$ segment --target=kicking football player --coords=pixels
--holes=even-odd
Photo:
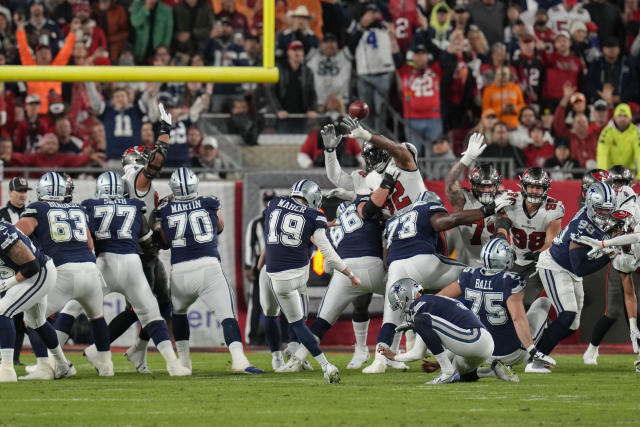
[[[232,371],[240,373],[257,374],[264,372],[251,365],[244,353],[240,331],[235,311],[235,298],[222,269],[217,243],[217,236],[223,231],[224,225],[222,218],[220,201],[215,197],[206,197],[198,194],[198,178],[190,168],[180,168],[172,173],[169,183],[173,198],[162,203],[157,209],[155,228],[160,234],[165,244],[171,251],[171,295],[174,312],[172,326],[180,363],[191,371],[191,362],[189,352],[189,326],[186,314],[189,308],[199,297],[222,324],[224,339],[232,358]]]
[[[489,216],[512,202],[501,196],[492,203],[479,208],[460,212],[448,213],[437,195],[429,191],[424,191],[408,212],[387,221],[384,234],[387,247],[386,261],[389,266],[386,288],[387,293],[396,281],[405,278],[409,278],[423,284],[431,291],[440,290],[457,279],[460,272],[466,265],[459,263],[454,260],[434,253],[439,232]],[[384,306],[383,323],[377,338],[377,347],[391,347],[396,327],[399,323],[400,313],[392,309],[390,302],[386,301]],[[363,369],[363,373],[384,373],[386,369],[386,360],[378,351],[372,364]]]
[[[66,187],[64,178],[56,172],[50,172],[42,176],[36,188],[37,196],[39,201],[31,204],[26,208],[16,226],[27,236],[32,236],[41,245],[45,254],[52,258],[57,270],[57,281],[47,296],[46,317],[57,312],[69,301],[75,299],[82,305],[91,324],[97,351],[93,364],[100,376],[114,376],[110,349],[108,328],[103,316],[102,276],[96,265],[96,259],[93,253],[93,240],[89,232],[84,208],[78,204],[64,202]],[[38,356],[36,370],[29,375],[48,375],[42,365],[47,362]]]
[[[427,349],[434,355],[441,369],[441,374],[425,384],[442,384],[460,381],[461,376],[473,371],[492,355],[494,343],[490,333],[473,313],[459,301],[446,297],[434,295],[425,295],[422,286],[415,280],[408,278],[397,280],[388,291],[388,303],[393,310],[405,315],[408,307],[409,319],[421,340],[416,340],[416,344],[410,353],[396,354],[387,347],[378,347],[378,354],[389,359],[407,362],[421,359]]]
[[[53,261],[36,248],[33,244],[19,229],[7,222],[0,221],[0,258],[3,268],[3,278],[0,282],[0,292],[7,292],[0,300],[0,382],[17,382],[17,377],[13,363],[14,342],[16,332],[12,319],[16,314],[24,313],[24,320],[27,326],[35,331],[46,346],[43,354],[39,351],[36,355],[39,361],[36,376],[32,373],[20,379],[36,379],[49,380],[75,375],[76,371],[72,364],[65,357],[52,325],[46,321],[45,315],[47,294],[56,283],[57,272]],[[49,362],[47,355],[47,347],[54,358]]]
[[[443,289],[437,295],[458,298],[462,296],[466,306],[472,310],[491,334],[495,345],[491,358],[491,368],[480,368],[467,374],[464,379],[470,381],[483,377],[494,376],[505,381],[519,382],[518,377],[510,367],[524,363],[531,359],[540,359],[550,365],[556,363],[550,358],[537,351],[535,344],[540,338],[547,321],[550,304],[549,298],[538,298],[526,313],[523,301],[526,282],[516,273],[507,271],[513,267],[515,255],[508,242],[502,239],[495,238],[483,246],[481,253],[483,268],[468,267],[462,271],[457,281]]]
[[[630,290],[635,292],[631,283],[631,276],[621,271],[616,272],[612,270],[611,265],[616,271],[615,258],[613,263],[609,264],[605,288],[605,312],[594,326],[589,346],[583,355],[584,364],[596,365],[599,352],[599,345],[606,334],[618,318],[623,314],[628,294]],[[608,171],[611,185],[616,192],[617,210],[627,211],[636,221],[639,217],[636,201],[636,195],[630,186],[633,178],[631,171],[622,165],[615,165]]]
[[[538,167],[533,167],[526,170],[520,178],[521,193],[515,196],[514,204],[505,208],[502,212],[496,215],[495,226],[497,233],[502,233],[511,237],[511,244],[516,256],[515,264],[512,270],[519,275],[527,283],[524,292],[524,304],[527,309],[542,292],[542,283],[536,271],[535,265],[540,253],[550,247],[553,240],[561,230],[561,222],[564,215],[564,207],[561,201],[547,196],[551,186],[551,178],[546,171]]]
[[[558,314],[557,318],[545,330],[537,347],[544,355],[550,355],[555,346],[563,339],[573,334],[578,328],[584,300],[582,277],[592,273],[607,265],[610,261],[608,254],[592,259],[588,257],[589,248],[578,241],[580,236],[590,237],[597,240],[602,240],[606,237],[605,230],[609,216],[616,208],[616,195],[610,185],[602,182],[596,182],[587,189],[584,207],[576,213],[570,222],[554,240],[550,248],[541,252],[537,265],[537,269],[545,290]],[[538,360],[532,360],[527,366],[526,370],[534,372],[545,368]]]
[[[324,377],[332,384],[340,381],[338,369],[328,361],[318,346],[316,339],[305,323],[307,305],[306,285],[309,273],[309,259],[308,250],[311,245],[315,244],[325,257],[327,264],[339,274],[344,274],[355,288],[360,286],[360,281],[336,253],[326,235],[327,221],[325,217],[319,210],[322,200],[320,189],[313,181],[303,179],[293,185],[289,197],[275,197],[264,210],[265,226],[266,270],[272,284],[274,294],[292,329],[303,346],[296,353],[278,372],[286,372],[299,371],[308,350],[322,367]]]

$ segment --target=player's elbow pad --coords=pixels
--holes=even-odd
[[[570,250],[569,252],[571,264],[575,273],[580,277],[583,277],[599,270],[611,261],[608,256],[604,255],[596,259],[590,260],[587,256],[589,249],[584,247],[580,247]]]
[[[362,215],[364,219],[366,219],[371,220],[376,218],[379,214],[381,210],[381,207],[379,207],[370,199],[368,199],[362,209]]]
[[[21,274],[27,279],[33,276],[39,272],[41,267],[40,264],[37,259],[34,259],[22,265],[20,269]]]

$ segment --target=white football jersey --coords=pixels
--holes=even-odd
[[[149,220],[151,213],[156,209],[157,196],[157,192],[155,189],[153,182],[151,182],[149,190],[145,194],[139,193],[136,189],[135,182],[139,173],[142,173],[143,165],[132,164],[124,167],[124,174],[122,178],[124,182],[126,192],[128,192],[130,198],[137,198],[141,200],[145,203],[147,209],[146,214],[147,220]]]
[[[616,200],[617,204],[616,209],[619,210],[624,210],[632,214],[636,220],[636,221],[640,220],[640,211],[638,210],[636,194],[630,186],[622,186],[616,192]]]
[[[537,251],[545,244],[547,226],[554,220],[564,217],[565,210],[561,201],[548,197],[546,199],[532,216],[529,216],[524,207],[524,198],[522,194],[517,194],[516,203],[504,209],[512,224],[510,232],[511,245],[515,252],[516,256],[516,264],[521,265],[527,265],[534,261],[524,259],[524,256],[530,252]]]
[[[390,193],[386,202],[382,210],[383,217],[386,219],[406,212],[411,209],[413,203],[421,193],[427,190],[423,179],[419,169],[413,171],[409,171],[398,167],[400,173],[395,184],[395,188]],[[366,184],[372,191],[379,188],[383,176],[375,172],[370,172],[366,178]],[[355,178],[354,185],[356,185]]]
[[[493,216],[481,219],[473,223],[458,226],[464,247],[456,248],[458,255],[456,260],[475,266],[483,266],[479,256],[482,248],[490,239],[494,232]],[[465,199],[463,210],[479,209],[483,206],[481,202],[477,200],[470,189],[462,188]]]
[[[612,261],[613,267],[617,270],[624,273],[633,273],[640,265],[640,242],[632,245],[630,252],[623,252],[616,255]],[[634,232],[639,234],[640,230],[640,225],[636,225]]]

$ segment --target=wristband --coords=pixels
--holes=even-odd
[[[161,135],[165,134],[169,135],[171,130],[171,124],[168,123],[164,121],[161,121],[160,124],[160,131],[159,135]]]
[[[350,272],[347,277],[350,279],[353,279],[354,277],[354,273],[352,272]]]
[[[629,318],[629,324],[631,329],[637,329],[637,318]]]
[[[480,208],[485,218],[486,217],[493,215],[495,212],[495,202],[491,202],[490,204],[484,205]]]
[[[537,350],[534,344],[532,344],[526,349],[529,354],[533,357],[537,352]]]

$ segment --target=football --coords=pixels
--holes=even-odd
[[[362,101],[354,101],[349,107],[348,112],[351,117],[360,120],[362,120],[368,117],[370,111],[369,107],[366,102]]]

